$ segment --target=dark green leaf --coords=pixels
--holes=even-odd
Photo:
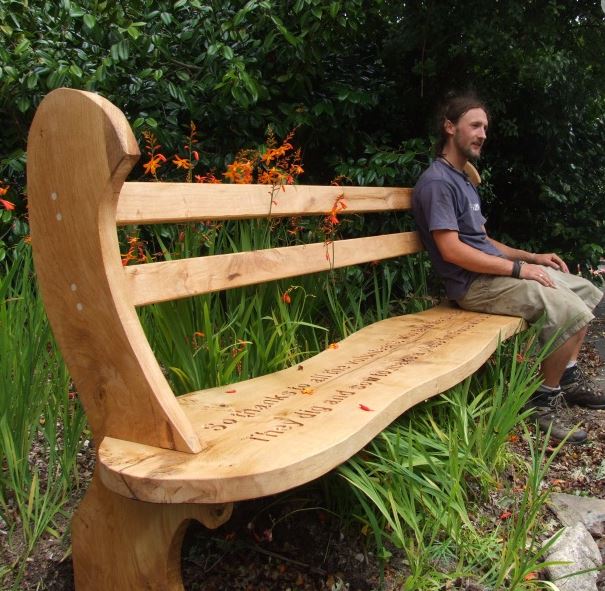
[[[95,27],[96,23],[96,18],[91,14],[85,14],[83,17],[83,21],[85,25],[88,29],[92,29]]]

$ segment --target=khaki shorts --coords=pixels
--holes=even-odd
[[[544,326],[540,333],[540,342],[545,343],[555,336],[554,348],[558,347],[584,327],[594,318],[592,311],[603,297],[603,292],[589,281],[573,274],[560,272],[549,267],[542,267],[556,282],[557,288],[546,287],[536,281],[489,275],[481,275],[474,280],[465,296],[457,301],[460,307],[468,310],[493,314],[517,316],[524,318],[530,324],[540,319],[545,312],[546,318]]]

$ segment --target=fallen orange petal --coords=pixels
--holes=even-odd
[[[530,581],[538,579],[538,573],[536,572],[531,572],[526,575],[525,574],[524,580],[526,581]]]
[[[313,388],[308,387],[304,387],[306,388],[303,388],[302,393],[308,395],[312,394],[314,392]]]
[[[365,405],[360,403],[359,406],[360,409],[364,411],[372,411],[374,410]]]
[[[236,393],[236,390],[234,389],[229,389],[231,390],[226,390],[226,393],[230,394],[235,393]]]

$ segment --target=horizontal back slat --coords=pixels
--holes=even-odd
[[[120,192],[117,209],[117,225],[138,224],[150,224],[166,222],[181,222],[195,220],[216,220],[241,219],[270,216],[275,217],[325,214],[330,212],[339,196],[343,195],[347,206],[344,213],[378,212],[388,210],[406,210],[411,208],[411,188],[317,186],[287,185],[272,192],[270,185],[126,182]]]
[[[419,252],[423,248],[416,232],[401,233],[336,241],[330,244],[320,243],[187,259],[128,266],[125,271],[135,305],[139,306],[232,288],[317,272]]]

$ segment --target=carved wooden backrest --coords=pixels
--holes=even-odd
[[[119,192],[127,175],[140,155],[137,144],[124,115],[108,101],[91,93],[59,88],[42,101],[31,127],[28,144],[28,195],[33,249],[37,276],[50,323],[81,397],[95,436],[99,440],[106,435],[188,452],[197,452],[200,447],[194,431],[177,403],[148,343],[138,319],[121,263],[116,228],[116,210]]]
[[[275,203],[267,185],[230,185],[124,182],[140,153],[125,115],[108,101],[92,93],[62,88],[50,93],[40,105],[30,131],[28,150],[28,195],[36,272],[49,319],[84,405],[96,439],[106,436],[195,454],[201,447],[195,431],[176,401],[145,336],[136,313],[137,306],[413,253],[423,249],[415,231],[335,241],[328,261],[324,242],[320,243],[122,267],[116,225],[327,214],[341,194],[346,200],[348,213],[410,209],[411,189],[355,187],[286,186]]]

